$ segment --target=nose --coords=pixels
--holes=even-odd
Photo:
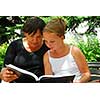
[[[49,48],[53,47],[52,46],[50,43],[46,43],[46,44],[48,47]]]
[[[36,38],[32,38],[32,40],[30,40],[34,43],[37,43],[38,39]]]

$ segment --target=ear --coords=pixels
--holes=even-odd
[[[65,36],[63,35],[60,37],[63,39],[65,39]]]
[[[25,37],[28,36],[28,33],[25,32],[23,33]]]

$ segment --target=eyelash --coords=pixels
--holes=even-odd
[[[48,43],[54,43],[56,41],[51,41]],[[45,40],[45,43],[47,43],[49,42]]]

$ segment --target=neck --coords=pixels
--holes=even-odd
[[[69,52],[69,48],[70,50],[69,45],[65,44],[66,45],[63,45],[60,49],[56,51],[56,50],[53,52],[51,52],[51,56],[56,57],[62,57],[68,54]]]
[[[26,50],[26,51],[30,52],[34,52],[38,50],[42,47],[43,43],[43,42],[37,47],[35,47],[31,45],[29,45],[27,40],[24,38],[23,39],[23,43],[24,47]]]

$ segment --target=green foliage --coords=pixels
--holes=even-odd
[[[48,23],[51,19],[57,18],[61,18],[65,20],[65,21],[67,20],[63,17],[65,16],[38,16],[46,22],[44,23]]]
[[[87,21],[89,26],[89,27],[85,34],[96,34],[95,30],[93,29],[100,27],[100,16],[37,16],[43,19],[46,23],[52,19],[52,18],[56,18],[59,17],[64,19],[67,23],[67,31],[72,30],[70,31],[75,31],[77,33],[76,29],[79,25],[81,23],[85,21]],[[27,18],[32,17],[32,16],[0,16],[0,39],[1,37],[2,42],[1,44],[5,42],[2,40],[2,38],[6,38],[8,41],[11,37],[15,37],[15,30],[17,29],[21,29],[23,25],[23,24]],[[12,17],[13,18],[9,20],[11,21],[7,24],[6,22],[8,17]],[[12,19],[15,18],[16,18],[17,17],[17,19]],[[2,18],[3,20],[2,22],[1,20]],[[15,25],[12,25],[13,24]]]
[[[0,48],[0,71],[1,69],[2,68],[5,55],[8,45],[9,44],[5,43],[1,45]]]
[[[95,37],[90,38],[92,37],[88,37],[87,40],[87,42],[85,42],[81,40],[78,44],[77,46],[81,49],[86,58],[87,61],[92,62],[99,62],[100,60],[100,45],[99,40]]]
[[[100,27],[100,16],[37,16],[43,19],[46,23],[52,19],[55,18],[59,17],[64,19],[67,23],[67,31],[71,30],[70,31],[72,32],[73,30],[77,35],[77,31],[75,30],[79,25],[81,23],[85,21],[87,21],[89,26],[89,27],[85,33],[83,33],[87,35],[91,35],[95,34],[96,36],[96,31],[93,29],[98,28]],[[5,23],[7,22],[2,21],[0,24],[0,40],[3,40],[1,41],[0,42],[0,66],[2,66],[5,53],[7,46],[8,46],[7,43],[6,43],[2,45],[1,44],[5,42],[3,39],[7,39],[8,40],[16,37],[15,30],[17,29],[21,29],[23,25],[23,24],[27,18],[31,17],[33,16],[17,16],[21,19],[20,21],[22,22],[16,22],[16,20],[14,24],[16,25],[12,25]],[[89,36],[87,42],[85,42],[82,40],[76,39],[79,40],[75,42],[77,43],[78,41],[78,45],[79,47],[85,55],[88,62],[89,61],[100,61],[100,44],[98,40],[96,38],[92,37],[91,39]],[[1,18],[5,18],[8,19],[6,18],[10,16],[0,16],[0,20]],[[13,20],[14,22],[13,18],[10,22],[12,22],[12,24],[13,24]],[[73,42],[75,43],[74,40]]]

